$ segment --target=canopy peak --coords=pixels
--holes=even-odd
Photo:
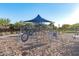
[[[49,21],[43,18],[38,14],[34,19],[26,21],[24,22],[32,22],[37,23],[48,22],[52,22],[50,21]]]

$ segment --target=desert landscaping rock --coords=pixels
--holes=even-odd
[[[34,41],[30,39],[32,39],[32,36],[31,37],[26,43],[23,43],[23,44],[17,41],[17,37],[13,37],[1,38],[0,41],[0,56],[67,56],[65,55],[69,56],[74,55],[78,55],[79,54],[78,50],[79,48],[78,48],[79,46],[78,41],[68,39],[68,36],[66,37],[65,38],[66,34],[64,37],[64,35],[60,38],[63,38],[58,40],[52,39],[51,42],[48,40],[47,41],[48,38],[47,37],[42,39],[42,38],[39,38],[38,36],[39,41],[37,42],[36,43],[36,39],[34,39],[33,37]],[[41,37],[41,35],[39,36]],[[76,48],[74,48],[75,46]],[[76,49],[77,47],[78,49]]]

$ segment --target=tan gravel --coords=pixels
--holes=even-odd
[[[58,40],[54,39],[50,41],[49,40],[47,36],[47,34],[41,34],[41,33],[37,35],[40,35],[40,37],[37,37],[38,41],[39,39],[38,43],[35,43],[35,41],[36,39],[34,41],[30,39],[35,39],[31,37],[28,42],[27,41],[24,45],[17,41],[17,37],[9,37],[1,39],[0,40],[0,56],[60,56],[67,55],[71,55],[71,50],[66,47],[73,44],[74,43],[70,40],[66,40],[66,39],[62,37],[64,39],[60,39]],[[45,36],[42,36],[43,35]]]

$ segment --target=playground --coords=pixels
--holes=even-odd
[[[25,26],[27,25],[20,27],[20,31],[16,32],[18,33],[16,34],[17,33],[13,34],[0,36],[0,55],[3,56],[79,56],[79,41],[78,34],[76,35],[73,34],[75,33],[67,33],[63,32],[65,33],[58,31],[59,30],[55,29],[54,24],[50,21],[47,20],[43,18],[39,15],[38,14],[36,18],[35,16],[35,18],[31,20],[25,21],[23,22],[30,22],[34,24],[31,26]],[[50,24],[50,26],[46,25],[45,26],[45,22],[49,22]]]

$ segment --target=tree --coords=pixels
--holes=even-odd
[[[79,23],[75,23],[77,24],[73,24],[71,27],[72,30],[79,31]]]
[[[63,24],[61,28],[61,29],[65,31],[66,30],[70,29],[70,26],[72,25],[67,24]]]
[[[10,24],[10,20],[7,18],[8,19],[0,18],[0,25],[2,26],[6,26]]]
[[[25,26],[30,27],[31,27],[35,24],[31,23],[27,22],[29,23],[25,23]]]
[[[57,28],[54,24],[54,22],[50,22],[49,27],[51,30],[56,30]]]
[[[17,22],[14,24],[15,28],[15,29],[19,29],[20,27],[25,25],[25,23],[21,21],[18,22]]]
[[[3,31],[7,31],[8,27],[9,29],[10,20],[7,18],[0,18],[0,30]]]
[[[14,26],[15,28],[14,24],[9,24],[9,29],[12,35],[13,33],[14,29],[15,31]]]

